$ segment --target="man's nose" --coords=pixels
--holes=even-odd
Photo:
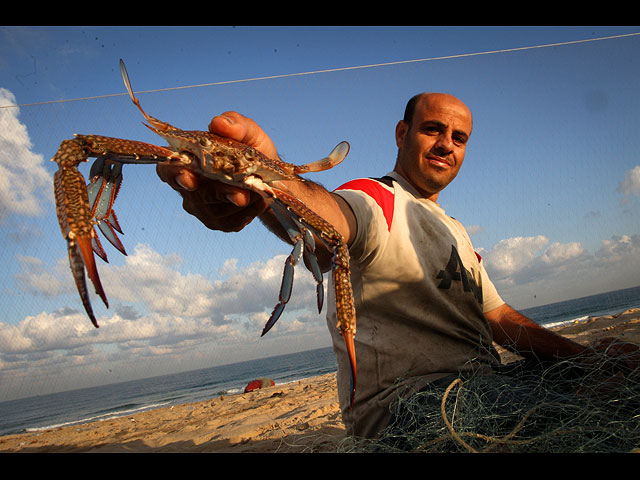
[[[439,155],[451,153],[453,149],[453,141],[451,136],[447,134],[440,134],[436,142],[434,148]]]

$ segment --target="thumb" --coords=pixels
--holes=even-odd
[[[274,159],[278,158],[276,147],[271,139],[255,121],[236,112],[228,111],[214,117],[209,124],[209,132],[235,140],[255,148],[268,157]]]

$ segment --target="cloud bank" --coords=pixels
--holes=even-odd
[[[600,247],[595,253],[589,253],[579,242],[562,243],[552,242],[546,237],[541,235],[533,237],[516,237],[500,241],[490,249],[479,249],[490,277],[505,300],[520,308],[551,303],[567,299],[634,286],[640,285],[640,235],[630,235],[616,236],[602,242]]]
[[[51,178],[45,168],[42,155],[32,152],[32,144],[26,126],[18,120],[19,108],[0,108],[0,222],[6,217],[11,214],[30,216],[40,215],[44,212],[43,198],[52,201]],[[16,105],[16,98],[8,89],[0,88],[0,105],[5,106]]]
[[[57,310],[27,317],[15,325],[0,322],[0,368],[6,385],[28,377],[31,383],[51,376],[68,377],[81,368],[83,377],[119,365],[135,366],[149,364],[172,371],[182,364],[185,370],[201,367],[193,361],[227,363],[242,360],[236,354],[266,356],[290,345],[294,352],[298,336],[308,342],[311,336],[316,346],[328,346],[330,341],[324,317],[316,312],[315,281],[302,264],[296,269],[293,295],[283,315],[273,329],[262,339],[260,334],[277,300],[286,254],[240,267],[237,259],[228,259],[220,271],[220,279],[212,281],[202,275],[181,272],[182,259],[177,255],[162,256],[148,245],[138,244],[121,266],[99,264],[99,270],[111,307],[108,311],[92,292],[91,299],[101,328],[95,330],[83,310],[70,274],[67,258],[61,258],[50,268],[37,258],[22,256],[19,260],[23,269],[15,278],[21,290],[44,297],[59,298],[61,307]]]

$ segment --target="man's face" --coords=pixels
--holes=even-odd
[[[466,145],[472,129],[472,118],[469,109],[457,98],[444,94],[426,94],[421,97],[416,106],[411,126],[401,120],[396,127],[396,141],[398,148],[398,157],[395,170],[427,198],[436,201],[439,193],[456,177],[464,159]]]

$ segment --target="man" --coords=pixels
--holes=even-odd
[[[540,326],[508,306],[498,295],[461,224],[447,215],[437,203],[439,194],[457,175],[464,161],[466,146],[472,131],[472,116],[466,105],[452,95],[426,92],[411,99],[395,133],[398,155],[394,170],[382,179],[359,179],[347,183],[332,193],[311,182],[282,182],[292,193],[336,227],[349,244],[358,328],[355,341],[358,365],[358,388],[352,409],[349,400],[349,367],[342,339],[335,328],[335,311],[331,289],[327,317],[338,362],[338,388],[343,417],[349,433],[363,437],[374,437],[389,423],[391,406],[400,391],[415,391],[430,383],[464,371],[491,369],[499,364],[499,357],[492,345],[492,340],[527,358],[553,361],[586,353],[588,349]],[[286,237],[261,199],[254,193],[195,176],[189,171],[159,165],[159,176],[182,194],[184,209],[199,218],[209,228],[225,231],[239,231],[256,216],[282,237]],[[270,158],[278,158],[274,144],[256,123],[234,112],[228,112],[213,119],[209,131],[252,145]],[[319,252],[319,259],[325,270],[329,269],[330,252]]]

